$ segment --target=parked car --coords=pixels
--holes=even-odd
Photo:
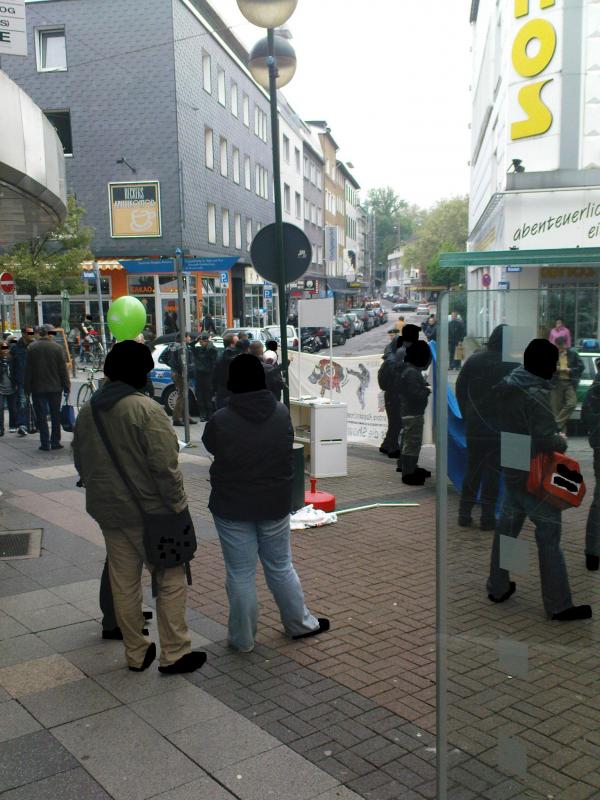
[[[238,328],[231,328],[224,330],[223,337],[228,334],[232,334],[239,335],[242,331],[247,334],[250,341],[255,340],[261,341],[264,345],[272,338],[267,329],[263,328],[249,327],[242,327]]]
[[[354,327],[354,331],[353,335],[358,335],[364,333],[364,323],[362,319],[352,310],[346,314],[349,319]]]
[[[364,326],[364,330],[367,331],[371,330],[374,326],[374,322],[373,318],[369,316],[369,313],[366,308],[357,308],[359,309],[354,309],[354,311],[362,321]]]
[[[368,316],[372,319],[373,323],[373,327],[377,327],[379,326],[381,322],[380,317],[377,311],[376,311],[372,309],[367,312]]]
[[[593,381],[597,371],[596,370],[595,361],[600,358],[600,350],[593,352],[586,349],[584,350],[578,349],[578,354],[584,364],[584,371],[576,391],[577,399],[577,405],[575,410],[572,415],[571,420],[576,421],[580,421],[582,403]]]
[[[341,318],[335,317],[332,329],[332,342],[333,346],[344,345],[347,339],[346,332],[343,322],[343,317]]]
[[[288,350],[293,349],[298,349],[298,335],[294,326],[290,325],[286,325],[287,333],[287,344]],[[279,325],[272,325],[265,328],[269,335],[270,339],[277,341],[279,344],[281,341],[281,333]]]
[[[345,340],[351,338],[353,334],[354,326],[353,322],[351,322],[346,314],[337,314],[334,320],[335,323],[341,325],[344,331]]]
[[[394,304],[392,308],[393,312],[402,313],[415,312],[417,308],[417,304],[413,303],[405,302],[399,302]]]
[[[419,315],[429,316],[430,314],[429,305],[427,304],[418,304],[416,310],[416,314]]]

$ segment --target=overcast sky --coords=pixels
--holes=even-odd
[[[303,119],[326,119],[340,148],[341,160],[351,161],[365,197],[367,189],[390,184],[401,197],[426,208],[443,198],[468,193],[469,185],[470,114],[471,44],[468,0],[301,0],[289,24],[298,60],[296,76],[283,92]],[[248,48],[263,35],[263,31],[247,22],[241,14],[235,0],[209,0]]]

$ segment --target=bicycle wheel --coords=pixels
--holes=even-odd
[[[94,390],[92,386],[88,383],[81,386],[78,392],[77,397],[77,407],[79,411],[91,398],[93,394]]]
[[[104,363],[105,357],[103,349],[101,345],[97,344],[98,345],[94,346],[90,354],[91,356],[91,366],[96,369],[101,369]]]

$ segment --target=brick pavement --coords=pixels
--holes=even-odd
[[[256,651],[248,655],[231,654],[225,643],[226,604],[222,558],[206,508],[208,493],[206,454],[197,449],[185,452],[183,468],[194,514],[204,540],[193,566],[194,584],[190,593],[190,623],[211,654],[207,667],[186,681],[275,740],[286,752],[295,753],[356,795],[324,792],[323,799],[362,797],[371,800],[435,797],[434,530],[434,486],[411,490],[401,484],[391,462],[370,451],[352,450],[349,479],[321,480],[320,487],[335,492],[341,505],[378,499],[424,499],[420,508],[376,510],[345,515],[335,526],[293,534],[294,556],[311,610],[331,616],[333,629],[326,635],[291,644],[281,634],[277,612],[261,577],[258,584],[262,610]],[[518,592],[506,606],[491,606],[483,590],[490,545],[490,535],[455,528],[456,498],[451,491],[449,529],[449,660],[450,798],[600,798],[597,671],[595,622],[560,625],[543,620],[533,544],[529,576],[517,578]],[[1,574],[0,595],[26,594],[65,580],[68,571],[81,583],[100,573],[102,552],[93,546],[94,529],[86,529],[84,537],[76,537],[55,517],[49,522],[42,519],[52,540],[61,544],[16,576]],[[5,474],[8,506],[24,515],[28,491],[62,507],[65,525],[79,512],[68,472],[41,474],[49,459],[19,445],[10,447],[11,466]],[[599,578],[584,571],[581,555],[584,509],[564,515],[566,548],[575,600],[594,603]],[[513,657],[513,675],[498,661],[497,638],[527,643],[527,675],[519,677],[524,665]],[[527,772],[524,778],[499,765],[499,758],[519,762],[519,743],[527,746]],[[94,660],[80,654],[69,658],[94,682]],[[235,784],[219,783],[226,797],[239,796]],[[220,781],[217,770],[208,770],[209,779]],[[68,464],[62,453],[52,464]],[[15,753],[21,737],[9,741]],[[35,513],[45,513],[37,499]],[[36,517],[21,517],[32,526]],[[67,546],[72,561],[65,566]],[[40,731],[22,735],[39,738]]]

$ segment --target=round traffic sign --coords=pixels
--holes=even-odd
[[[483,286],[487,288],[491,285],[491,277],[489,273],[484,273],[482,277],[482,282]]]
[[[296,226],[288,223],[283,223],[285,275],[288,284],[300,278],[306,272],[310,265],[312,256],[312,247],[304,231]],[[274,222],[260,229],[251,243],[251,257],[254,268],[263,278],[271,283],[279,284],[279,269],[276,259],[276,226]]]
[[[0,275],[0,289],[3,293],[7,294],[11,294],[15,291],[15,286],[14,279],[12,274],[7,272],[2,272]]]

